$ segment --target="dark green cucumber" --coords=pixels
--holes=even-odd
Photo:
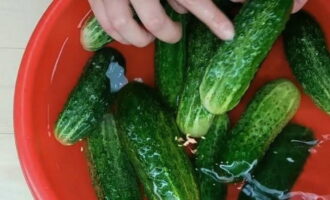
[[[302,85],[306,93],[311,96],[316,105],[317,105],[327,113],[330,114],[330,55],[327,46],[324,34],[321,28],[315,19],[305,12],[299,12],[291,17],[284,33],[284,41],[286,54],[294,75]]]
[[[212,33],[207,26],[206,26],[196,18],[191,17],[188,26],[188,53],[187,62],[188,66],[187,79],[182,92],[180,99],[176,122],[182,132],[190,136],[196,137],[200,137],[206,134],[211,125],[214,118],[214,115],[205,109],[201,102],[199,92],[198,90],[202,76],[206,69],[207,64],[214,55],[221,42],[222,41]],[[224,11],[228,11],[232,7],[232,3],[226,0],[218,0],[214,2]]]
[[[232,109],[237,105],[247,89],[257,70],[271,48],[273,44],[284,28],[292,9],[293,0],[251,0],[246,2],[240,12],[236,17],[234,21],[236,34],[233,40],[224,43],[220,46],[211,60],[208,64],[207,69],[204,74],[199,90],[202,102],[205,108],[210,112],[214,114],[222,114]]]
[[[105,45],[113,41],[113,38],[108,35],[103,29],[100,25],[95,17],[90,17],[83,26],[81,30],[81,34],[80,37],[81,43],[84,49],[90,51],[95,51],[102,48]]]
[[[224,182],[233,182],[239,180],[254,168],[254,166],[264,155],[272,142],[294,115],[297,110],[300,103],[300,94],[298,89],[290,81],[283,79],[279,79],[266,84],[255,96],[252,100],[236,125],[232,130],[228,140],[227,147],[223,154],[219,168]]]
[[[195,18],[192,18],[189,24],[188,39],[188,68],[187,79],[182,92],[180,99],[176,121],[178,126],[182,132],[190,136],[195,137],[200,137],[206,134],[211,125],[214,118],[214,115],[209,112],[205,109],[201,103],[200,96],[198,90],[200,84],[200,80],[205,70],[205,66],[208,62],[217,48],[221,41],[203,24]]]
[[[87,139],[88,159],[89,157],[90,170],[94,185],[98,195],[99,199],[110,200],[137,200],[142,199],[139,190],[139,186],[132,167],[122,146],[119,139],[116,122],[111,114],[106,114],[104,119],[100,124]]]
[[[174,200],[199,200],[199,192],[195,180],[190,162],[182,147],[179,147],[175,138],[179,136],[179,132],[172,117],[172,113],[163,108],[159,100],[155,95],[154,91],[148,87],[140,83],[129,83],[119,92],[116,107],[116,118],[118,121],[121,140],[128,154],[130,160],[140,180],[144,184],[145,191],[149,200]]]
[[[262,200],[268,199],[270,200],[289,199],[290,197],[288,193],[299,176],[309,155],[309,149],[313,147],[316,143],[313,133],[308,129],[299,125],[291,124],[284,128],[282,132],[271,145],[264,159],[259,163],[252,175],[252,179],[248,180],[248,181],[243,188],[239,200],[251,200],[249,199]]]
[[[89,60],[82,75],[81,75],[80,79],[68,98],[62,112],[59,116],[55,126],[55,135],[58,141],[65,145],[70,145],[87,136],[102,119],[103,115],[108,111],[112,95],[110,92],[110,81],[106,76],[106,72],[110,64],[116,62],[124,67],[125,63],[124,59],[120,53],[114,49],[110,48],[105,48],[96,52],[94,56]]]
[[[199,181],[201,200],[225,200],[227,188],[225,184],[220,183],[211,176],[210,177],[210,173],[214,172],[216,164],[220,162],[220,155],[226,144],[227,137],[228,137],[227,133],[229,126],[229,119],[226,114],[220,115],[215,118],[211,127],[210,128],[206,137],[199,142],[196,155],[195,165],[198,171],[198,181]]]
[[[187,48],[186,29],[188,15],[183,15],[176,13],[167,3],[164,5],[168,15],[173,20],[182,23],[182,37],[180,41],[174,44],[170,44],[156,39],[155,60],[155,65],[156,85],[164,101],[172,110],[176,110],[178,105],[178,98],[182,91],[182,89],[186,75],[186,52]]]

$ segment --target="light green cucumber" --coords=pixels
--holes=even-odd
[[[285,79],[278,79],[267,84],[258,91],[237,123],[231,131],[230,136],[228,140],[227,147],[224,152],[219,167],[221,177],[219,179],[224,182],[234,182],[242,179],[247,174],[252,171],[259,160],[263,158],[270,145],[276,137],[295,114],[300,104],[300,92],[293,83]]]
[[[277,38],[281,33],[284,28],[292,9],[293,0],[250,0],[246,2],[234,21],[236,32],[234,39],[223,43],[217,50],[211,61],[207,64],[207,68],[204,74],[199,90],[202,102],[205,108],[210,112],[214,114],[222,114],[232,109],[237,105],[247,89],[256,72]]]
[[[206,26],[196,18],[191,17],[188,26],[188,57],[187,59],[188,69],[186,81],[181,94],[176,121],[181,131],[187,135],[194,137],[200,137],[206,134],[211,125],[214,118],[214,115],[205,109],[201,102],[198,89],[200,84],[200,81],[206,69],[207,64],[214,55],[221,42],[222,41],[212,33],[207,26]],[[226,0],[218,0],[214,2],[224,11],[227,12],[232,8],[233,4]]]
[[[90,17],[85,23],[82,28],[80,37],[81,43],[84,49],[90,51],[95,51],[101,48],[107,44],[113,41],[113,38],[108,35],[103,29],[100,25],[95,17]]]

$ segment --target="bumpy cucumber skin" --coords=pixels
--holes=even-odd
[[[269,83],[260,89],[252,100],[236,125],[232,130],[228,140],[227,147],[223,155],[222,162],[220,166],[221,171],[224,175],[224,182],[234,182],[240,179],[246,175],[246,173],[252,170],[256,162],[263,157],[272,142],[297,111],[300,103],[300,93],[293,83],[284,79],[279,79]]]
[[[195,18],[192,18],[189,24],[188,39],[188,66],[187,79],[181,95],[180,100],[176,121],[178,126],[182,132],[190,136],[195,137],[200,137],[206,134],[211,125],[214,118],[214,115],[207,111],[203,106],[201,102],[200,97],[198,90],[202,76],[206,66],[213,54],[213,53],[221,42],[206,26]]]
[[[323,109],[326,113],[330,115],[330,56],[324,35],[320,26],[310,15],[304,12],[299,12],[291,17],[284,33],[284,41],[286,53],[290,65],[295,76],[302,85],[306,93],[311,96],[316,105]]]
[[[121,140],[127,152],[129,158],[141,182],[143,183],[148,199],[153,200],[174,200],[186,200],[190,199],[199,200],[199,193],[190,162],[182,147],[179,147],[174,137],[179,136],[179,132],[171,113],[165,110],[158,99],[154,94],[154,91],[140,83],[128,83],[119,93],[116,102],[116,119],[118,120]]]
[[[216,116],[211,127],[210,128],[206,137],[199,142],[196,155],[195,165],[198,171],[198,181],[199,181],[201,200],[224,200],[226,196],[227,188],[225,184],[220,183],[212,178],[209,174],[204,174],[203,170],[215,171],[214,167],[220,162],[220,156],[226,144],[227,139],[228,135],[227,132],[229,128],[229,117],[225,114],[223,115]]]
[[[54,133],[57,140],[65,145],[71,145],[88,135],[102,119],[103,115],[107,112],[112,96],[110,92],[110,82],[105,74],[111,62],[118,62],[121,66],[125,67],[125,63],[124,59],[120,53],[114,49],[110,48],[105,48],[96,52],[94,56],[88,62],[84,71],[75,87],[68,98],[67,102],[57,120]]]
[[[293,186],[300,174],[309,155],[309,149],[315,145],[315,139],[312,132],[308,129],[299,125],[291,124],[284,128],[280,135],[275,140],[270,147],[265,157],[257,166],[252,175],[253,179],[249,181],[243,188],[239,200],[264,199],[281,199],[278,197],[283,197]],[[262,189],[264,187],[271,189],[267,191]],[[273,193],[276,189],[279,193]],[[287,161],[292,158],[291,162]]]
[[[106,33],[100,25],[95,17],[90,17],[83,26],[81,30],[81,34],[80,37],[81,43],[84,49],[88,51],[96,51],[100,49],[107,44],[113,41],[113,38]]]
[[[221,43],[221,40],[214,35],[204,24],[194,17],[191,17],[188,26],[187,38],[188,42],[187,61],[188,69],[186,81],[181,94],[179,104],[176,121],[179,128],[185,134],[194,137],[200,137],[206,135],[213,121],[214,115],[205,109],[200,100],[199,89],[200,81],[207,65]],[[214,2],[220,7],[222,11],[227,12],[233,7],[233,3],[228,0],[218,0]]]
[[[247,89],[259,66],[271,48],[273,44],[284,28],[292,9],[293,0],[249,0],[243,7],[235,19],[235,23],[236,34],[233,40],[223,43],[218,49],[215,55],[211,60],[208,65],[201,83],[199,90],[202,102],[205,108],[210,112],[214,114],[222,114],[232,109],[237,105]]]
[[[187,46],[186,29],[188,17],[187,15],[182,15],[177,13],[167,4],[165,4],[165,8],[169,17],[173,20],[182,23],[182,37],[180,41],[174,44],[170,44],[156,39],[155,60],[155,69],[156,85],[164,101],[173,111],[177,111],[179,95],[181,94],[185,79],[186,75],[187,68],[186,64],[187,50]]]
[[[90,171],[97,194],[99,199],[110,200],[138,200],[142,198],[134,171],[120,142],[115,120],[111,114],[106,114],[104,119],[100,124],[87,139],[87,155],[89,159]]]

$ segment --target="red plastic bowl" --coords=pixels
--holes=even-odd
[[[77,0],[58,1],[53,2],[39,23],[29,43],[22,61],[16,85],[14,116],[17,148],[24,173],[28,183],[36,199],[51,200],[96,199],[89,175],[82,142],[70,147],[63,146],[56,141],[52,132],[55,121],[64,104],[69,93],[75,84],[82,70],[85,63],[91,54],[83,50],[79,41],[79,32],[82,21],[91,13],[87,1]],[[330,176],[330,144],[326,141],[330,133],[330,117],[318,109],[307,96],[303,96],[301,107],[293,120],[310,128],[315,132],[317,138],[324,142],[317,147],[309,159],[303,172],[293,190],[319,194],[323,195],[330,194],[329,180]],[[255,91],[266,82],[281,77],[286,77],[297,83],[291,74],[283,53],[282,41],[279,39],[259,72],[250,89],[240,105],[231,113],[231,117],[235,121]],[[142,77],[146,83],[153,85],[153,45],[140,49],[121,45],[114,43],[112,46],[120,50],[127,60],[128,76],[130,80],[137,77]],[[330,5],[328,0],[311,0],[305,8],[317,18],[328,36],[330,36]],[[234,199],[235,187],[232,187],[232,192],[228,199]]]

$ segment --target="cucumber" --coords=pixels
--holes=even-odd
[[[57,140],[64,145],[71,145],[88,135],[102,119],[103,115],[108,111],[110,102],[113,96],[110,92],[110,82],[106,75],[106,71],[111,63],[117,63],[125,68],[125,63],[124,59],[120,53],[114,49],[110,48],[105,48],[96,52],[94,56],[89,60],[82,75],[81,76],[77,84],[69,96],[61,114],[60,114],[56,123],[54,133]]]
[[[177,13],[166,3],[164,6],[167,13],[169,17],[173,20],[182,23],[182,37],[180,41],[174,44],[170,44],[156,39],[155,60],[155,71],[156,85],[163,99],[167,106],[173,110],[177,110],[179,94],[180,96],[186,75],[186,53],[187,47],[186,28],[188,16],[186,15],[181,15]]]
[[[252,175],[253,178],[245,184],[240,195],[239,200],[262,199],[288,199],[291,197],[288,193],[299,176],[309,155],[309,149],[313,147],[316,143],[313,133],[308,129],[299,125],[291,124],[284,128],[282,132],[270,147],[265,157],[257,166]]]
[[[226,182],[234,182],[239,180],[245,176],[249,172],[253,169],[258,160],[262,158],[266,152],[269,146],[284,127],[294,115],[297,110],[300,103],[300,94],[297,88],[290,81],[283,79],[278,79],[267,84],[258,92],[252,100],[236,125],[232,130],[225,150],[222,156],[221,163],[219,166],[221,177],[221,181]]]
[[[89,159],[90,171],[99,199],[110,200],[137,200],[142,199],[141,196],[138,183],[132,167],[122,146],[119,139],[116,123],[113,115],[107,113],[102,121],[93,132],[90,137],[87,138],[87,155]]]
[[[225,114],[223,115],[216,116],[211,127],[210,128],[206,137],[199,142],[196,155],[195,165],[198,171],[198,179],[200,188],[201,200],[218,200],[225,199],[227,190],[227,188],[225,184],[220,183],[209,175],[208,173],[204,173],[205,169],[209,172],[215,171],[214,166],[221,161],[219,156],[226,145],[226,141],[228,136],[227,131],[229,127],[229,117]]]
[[[224,42],[217,50],[215,54],[208,64],[200,85],[199,90],[202,102],[205,108],[210,112],[214,114],[222,114],[232,109],[237,105],[247,89],[259,66],[271,48],[273,44],[284,28],[292,9],[293,0],[251,0],[246,2],[234,21],[236,31],[236,35],[232,41]]]
[[[140,83],[133,82],[125,86],[119,93],[116,102],[116,118],[119,123],[119,132],[121,140],[131,162],[141,182],[144,186],[145,192],[149,200],[191,200],[199,200],[199,193],[194,176],[191,164],[182,147],[179,147],[175,138],[179,136],[179,132],[172,117],[172,113],[166,110],[155,95],[154,91],[148,87]]]
[[[113,38],[108,35],[103,29],[100,25],[95,17],[90,17],[82,27],[80,37],[81,43],[84,49],[88,51],[95,51],[100,49],[105,45],[113,41]]]
[[[190,136],[195,137],[200,137],[206,134],[211,125],[214,118],[214,115],[209,112],[205,109],[201,103],[199,94],[198,89],[200,84],[200,80],[202,76],[205,69],[204,67],[211,57],[221,41],[203,24],[194,17],[189,24],[188,41],[188,67],[187,79],[180,97],[180,101],[178,109],[176,121],[178,126],[182,132]]]
[[[206,66],[215,53],[214,53],[222,42],[209,30],[210,29],[197,19],[192,17],[188,25],[188,55],[187,60],[188,66],[187,79],[182,92],[180,98],[176,121],[181,131],[187,135],[194,137],[200,137],[206,134],[212,123],[214,118],[214,115],[205,109],[201,102],[198,88]],[[227,0],[218,0],[214,2],[224,11],[229,11],[233,4]]]
[[[295,76],[302,85],[303,88],[306,93],[311,96],[316,105],[323,109],[326,113],[330,115],[330,55],[326,43],[325,37],[320,26],[315,20],[315,19],[305,12],[299,12],[291,17],[291,18],[284,33],[284,37],[285,51],[292,70]]]

